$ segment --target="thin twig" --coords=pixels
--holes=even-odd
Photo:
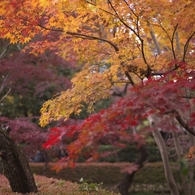
[[[5,48],[1,54],[0,55],[0,61],[2,59],[7,51],[11,44],[10,42]]]
[[[170,41],[171,41],[171,38],[165,28],[160,24],[156,26],[160,26],[161,28],[165,33]]]
[[[123,1],[129,9],[133,14],[134,16],[138,18],[138,16],[128,4],[126,0],[123,0]]]
[[[4,100],[11,90],[10,88],[6,93],[0,100],[1,103],[3,100]]]
[[[112,4],[110,0],[108,0],[108,2],[115,13],[117,18],[118,18],[123,25],[129,29],[138,37],[139,37],[139,36],[135,30],[131,27],[121,18]]]
[[[171,44],[173,56],[176,61],[176,57],[174,47],[174,39],[175,35],[178,25],[179,24],[177,24],[174,29],[171,40]]]
[[[177,31],[176,34],[176,49],[179,50],[180,50],[179,38],[178,33]]]

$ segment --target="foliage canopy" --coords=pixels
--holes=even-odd
[[[149,115],[155,115],[158,119],[154,126],[166,131],[178,130],[176,123],[180,125],[191,134],[195,136],[194,123],[194,110],[193,106],[194,98],[194,48],[195,22],[194,2],[190,0],[113,0],[74,0],[70,1],[66,0],[8,0],[2,0],[0,4],[0,27],[5,30],[0,32],[0,37],[9,39],[13,43],[20,42],[27,45],[24,49],[36,55],[49,49],[68,60],[75,60],[81,65],[82,69],[71,81],[73,86],[42,105],[40,124],[44,127],[52,121],[62,119],[66,120],[73,114],[80,114],[83,104],[87,104],[89,113],[93,111],[93,106],[97,100],[116,94],[116,86],[124,89],[121,94],[122,99],[108,109],[92,115],[79,125],[52,128],[50,139],[45,145],[46,148],[61,140],[65,136],[74,136],[79,132],[78,139],[68,147],[71,157],[76,159],[78,155],[85,147],[90,146],[96,151],[96,146],[103,137],[107,136],[106,140],[121,147],[127,142],[137,142],[142,145],[145,133],[151,130],[144,122]],[[40,35],[47,37],[44,41],[30,42],[36,37]],[[59,34],[59,40],[52,40],[52,30]],[[96,158],[99,154],[93,153],[92,159]],[[137,129],[132,131],[132,126]]]

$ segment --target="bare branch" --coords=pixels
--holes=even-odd
[[[176,114],[175,118],[182,127],[187,131],[194,136],[195,136],[195,129],[190,127],[189,126],[183,119],[180,114],[176,109],[170,109],[172,110],[168,110],[163,114]]]
[[[141,44],[141,50],[142,56],[144,61],[147,66],[147,72],[145,76],[147,77],[147,78],[151,76],[152,69],[151,69],[149,64],[148,63],[146,59],[144,48],[144,40],[140,38]]]
[[[174,113],[177,115],[175,117],[179,124],[187,131],[194,136],[195,136],[195,129],[190,127],[183,119],[179,112],[175,109],[173,109],[171,110],[169,111],[171,112],[167,111],[170,113]]]
[[[188,48],[189,44],[190,41],[195,34],[195,30],[188,39],[184,46],[183,59],[182,59],[184,63],[185,61],[185,59]]]
[[[158,25],[156,26],[158,26],[164,31],[170,41],[171,41],[171,38],[165,28],[160,24]]]
[[[175,117],[176,119],[183,128],[187,131],[194,136],[195,136],[195,129],[190,127],[189,126],[186,122],[185,124],[185,122],[181,116],[180,116],[178,112],[177,111],[177,116]]]
[[[179,24],[177,24],[174,29],[171,40],[171,44],[173,56],[176,61],[176,57],[174,47],[174,39],[175,35],[178,25]]]
[[[130,74],[128,73],[130,72],[125,71],[125,74],[129,80],[132,86],[136,85],[135,84]]]
[[[178,32],[176,32],[176,49],[179,50],[180,50],[179,37]]]
[[[5,54],[8,50],[8,49],[11,45],[11,43],[9,43],[5,48],[0,55],[0,61],[5,55]]]
[[[6,93],[0,100],[0,102],[2,102],[10,92],[11,90],[10,88]]]

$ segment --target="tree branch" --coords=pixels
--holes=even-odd
[[[185,59],[188,48],[189,44],[190,41],[195,34],[195,30],[188,39],[184,46],[183,59],[182,59],[184,63],[185,61]]]
[[[48,28],[40,24],[38,26],[46,30],[61,32],[65,32],[66,34],[80,38],[85,38],[91,40],[97,40],[108,43],[109,44],[114,48],[116,52],[119,51],[119,47],[118,49],[117,45],[110,41],[109,40],[98,37],[93,36],[80,33],[73,32],[67,31],[68,32],[63,31],[63,29]]]
[[[123,91],[115,91],[111,94],[114,96],[116,96],[123,97],[127,92],[128,87],[129,83],[126,83],[124,88]]]
[[[116,16],[124,26],[131,30],[139,39],[139,34],[131,27],[122,19],[121,18],[112,4],[110,0],[108,0],[108,2],[110,5],[112,9],[116,15]]]
[[[0,100],[1,103],[3,100],[4,100],[11,90],[10,88],[6,93]]]
[[[90,40],[97,40],[108,43],[109,44],[114,48],[116,52],[120,50],[119,49],[117,46],[118,45],[116,45],[110,41],[102,38],[88,35],[77,33],[72,32],[68,31],[66,33],[70,35],[75,36],[81,38],[86,38]]]
[[[160,24],[158,25],[156,26],[158,26],[164,31],[170,41],[171,41],[171,38],[165,28]]]
[[[113,16],[116,16],[114,14],[108,11],[101,8],[98,9]],[[96,6],[96,4],[88,1],[86,0],[86,4],[87,3],[91,5]]]
[[[126,0],[123,0],[123,1],[129,9],[133,14],[134,16],[138,18],[138,16],[134,11],[128,4]]]
[[[140,36],[138,32],[137,32],[122,19],[117,12],[110,0],[108,0],[108,2],[110,5],[113,11],[115,12],[116,16],[124,26],[131,30],[137,37],[140,40],[141,44],[141,51],[144,62],[147,66],[147,72],[145,76],[148,78],[150,75],[152,70],[151,70],[150,66],[147,61],[146,58],[144,50],[144,41]],[[127,77],[129,78],[129,74]],[[137,29],[138,31],[138,26]],[[138,18],[137,19],[138,21]],[[131,80],[130,81],[131,83]]]
[[[178,25],[179,24],[177,24],[174,29],[171,40],[171,44],[173,56],[176,61],[176,57],[174,47],[174,38]]]
[[[176,32],[176,49],[179,50],[180,50],[179,37],[178,32]]]
[[[131,74],[130,76],[129,72],[125,71],[125,74],[129,80],[132,86],[136,85],[135,84],[132,78],[131,79]]]
[[[194,136],[195,136],[195,129],[190,127],[189,126],[183,119],[179,113],[175,110],[175,113],[177,113],[177,116],[175,117],[179,124],[187,131]]]
[[[176,109],[170,109],[172,110],[168,110],[163,114],[176,114],[176,116],[175,117],[179,124],[187,131],[194,136],[195,136],[195,129],[190,127],[183,119],[179,113]],[[165,106],[166,108],[168,107],[166,106]]]
[[[161,76],[176,70],[181,66],[183,65],[178,65],[169,70],[165,72],[151,72],[151,76]]]

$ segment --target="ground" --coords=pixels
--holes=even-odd
[[[43,177],[45,176],[34,175],[36,183],[36,184],[38,187],[39,192],[37,193],[29,193],[28,195],[73,195],[89,195],[87,194],[94,195],[92,194],[97,195],[118,195],[112,192],[107,192],[103,190],[99,189],[95,189],[91,190],[89,188],[85,189],[82,188],[82,186],[75,183],[69,181],[59,180],[58,179]],[[22,195],[19,193],[15,193],[11,192],[11,187],[10,189],[9,183],[7,179],[4,175],[0,175],[0,194],[5,195]]]

